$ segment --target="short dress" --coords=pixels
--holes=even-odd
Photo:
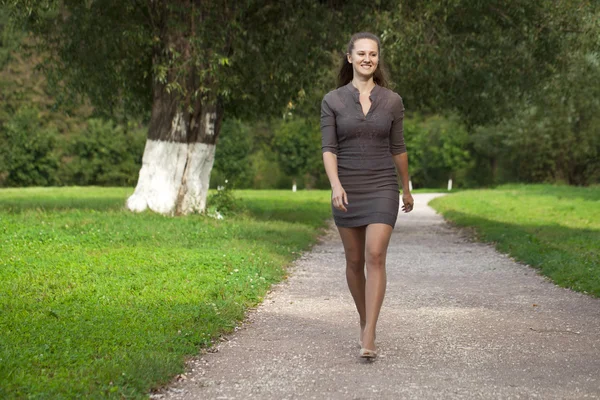
[[[399,208],[399,189],[397,173],[392,156],[406,152],[403,134],[404,107],[401,97],[392,90],[376,85],[370,93],[371,107],[365,117],[360,103],[358,90],[351,82],[326,94],[322,100],[321,111],[322,152],[330,152],[337,155],[338,177],[348,197],[347,213],[332,206],[335,224],[340,227],[357,227],[375,223],[382,223],[395,226]]]

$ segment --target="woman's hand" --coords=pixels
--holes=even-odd
[[[332,203],[334,207],[345,212],[347,212],[347,210],[344,204],[348,204],[347,194],[346,193],[342,186],[340,185],[341,186],[336,186],[332,188]]]
[[[403,212],[407,213],[413,210],[414,202],[412,195],[408,192],[403,192],[402,197],[403,204],[402,209]]]

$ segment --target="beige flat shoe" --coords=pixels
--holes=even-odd
[[[377,351],[364,348],[361,348],[360,353],[360,357],[366,359],[375,359],[377,356]]]

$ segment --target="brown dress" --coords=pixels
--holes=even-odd
[[[347,213],[332,206],[333,218],[338,227],[354,227],[363,226],[373,223],[386,223],[394,228],[399,208],[399,188],[396,170],[392,155],[406,152],[403,135],[404,106],[401,97],[396,93],[377,84],[370,93],[371,107],[365,117],[360,103],[358,90],[351,82],[328,93],[323,98],[321,110],[322,151],[337,154],[338,176],[348,198]]]

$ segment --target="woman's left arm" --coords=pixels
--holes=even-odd
[[[390,138],[390,148],[396,168],[400,176],[402,187],[402,200],[403,202],[402,211],[409,212],[413,209],[414,201],[410,192],[409,182],[408,159],[406,148],[403,135],[403,125],[404,111],[405,111],[401,97],[399,95],[393,111],[394,119],[391,127]]]
[[[408,158],[407,152],[402,153],[398,154],[392,156],[397,170],[399,174],[401,182],[403,194],[405,192],[410,193],[409,186]]]
[[[401,183],[402,187],[402,198],[403,204],[402,209],[405,213],[413,210],[414,204],[414,200],[410,192],[409,183],[408,160],[407,151],[399,154],[393,155],[393,159],[400,176]]]

